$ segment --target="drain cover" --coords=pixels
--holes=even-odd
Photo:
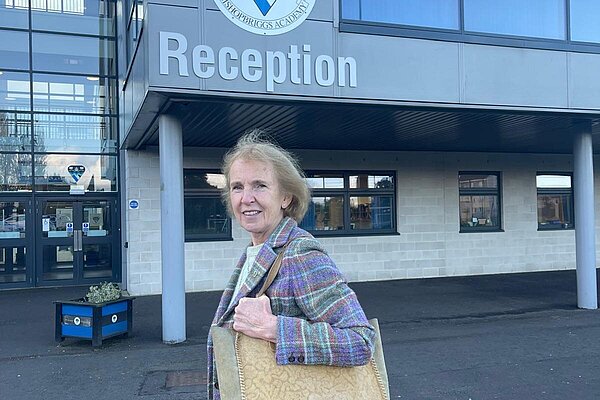
[[[168,371],[161,370],[157,371],[151,371],[147,373],[139,391],[139,396],[157,395],[171,393],[194,393],[201,395],[206,394],[206,371],[194,370],[184,370]],[[205,398],[201,396],[198,398]]]
[[[168,389],[175,387],[187,386],[206,385],[207,379],[206,372],[197,371],[191,370],[186,371],[173,371],[167,372],[166,376],[165,387]]]

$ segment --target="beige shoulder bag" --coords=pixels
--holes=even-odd
[[[221,400],[297,400],[301,399],[314,400],[389,400],[389,388],[378,323],[376,319],[368,321],[374,326],[376,334],[374,355],[368,365],[355,367],[341,367],[317,365],[277,365],[275,359],[275,351],[273,343],[253,338],[226,328],[218,327],[211,327]],[[261,296],[272,283],[280,268],[285,247],[279,254],[272,266],[263,286],[256,296]]]

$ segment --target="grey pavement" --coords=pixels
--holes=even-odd
[[[392,399],[600,399],[600,311],[576,309],[575,271],[561,271],[467,277],[358,283],[352,284],[368,316],[379,318],[390,383]],[[132,337],[107,339],[100,348],[93,348],[89,341],[67,339],[61,343],[54,342],[54,300],[66,300],[81,297],[86,291],[84,287],[0,291],[0,399],[136,399],[143,400],[166,399],[205,399],[206,335],[220,292],[188,293],[186,299],[188,341],[178,345],[166,345],[161,342],[161,296],[138,297],[134,302],[134,327]]]

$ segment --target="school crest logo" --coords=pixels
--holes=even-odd
[[[215,0],[216,4],[223,14],[239,27],[250,32],[261,35],[278,35],[291,31],[300,25],[308,17],[314,6],[317,0]]]

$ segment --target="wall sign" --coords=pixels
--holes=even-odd
[[[311,45],[307,44],[299,45],[291,45],[285,50],[274,50],[260,51],[252,48],[241,50],[226,46],[219,49],[214,49],[208,45],[198,44],[190,51],[187,38],[178,32],[159,31],[159,51],[160,75],[170,75],[170,59],[177,61],[177,71],[179,76],[185,77],[190,76],[190,64],[194,74],[201,79],[208,79],[216,76],[229,81],[237,79],[241,76],[245,80],[251,82],[263,81],[266,85],[266,92],[274,92],[278,84],[310,85],[314,83],[323,87],[336,86],[357,88],[357,63],[353,57],[333,57],[329,55],[315,55],[311,53]]]
[[[139,207],[139,201],[135,199],[133,199],[129,201],[129,209],[138,209]]]
[[[314,7],[316,0],[215,0],[216,5],[226,17],[239,27],[251,33],[262,35],[279,35],[290,31],[294,29],[304,22]]]
[[[75,183],[77,183],[85,172],[86,170],[85,166],[81,165],[69,165],[67,169],[68,169],[68,172],[71,176]]]

